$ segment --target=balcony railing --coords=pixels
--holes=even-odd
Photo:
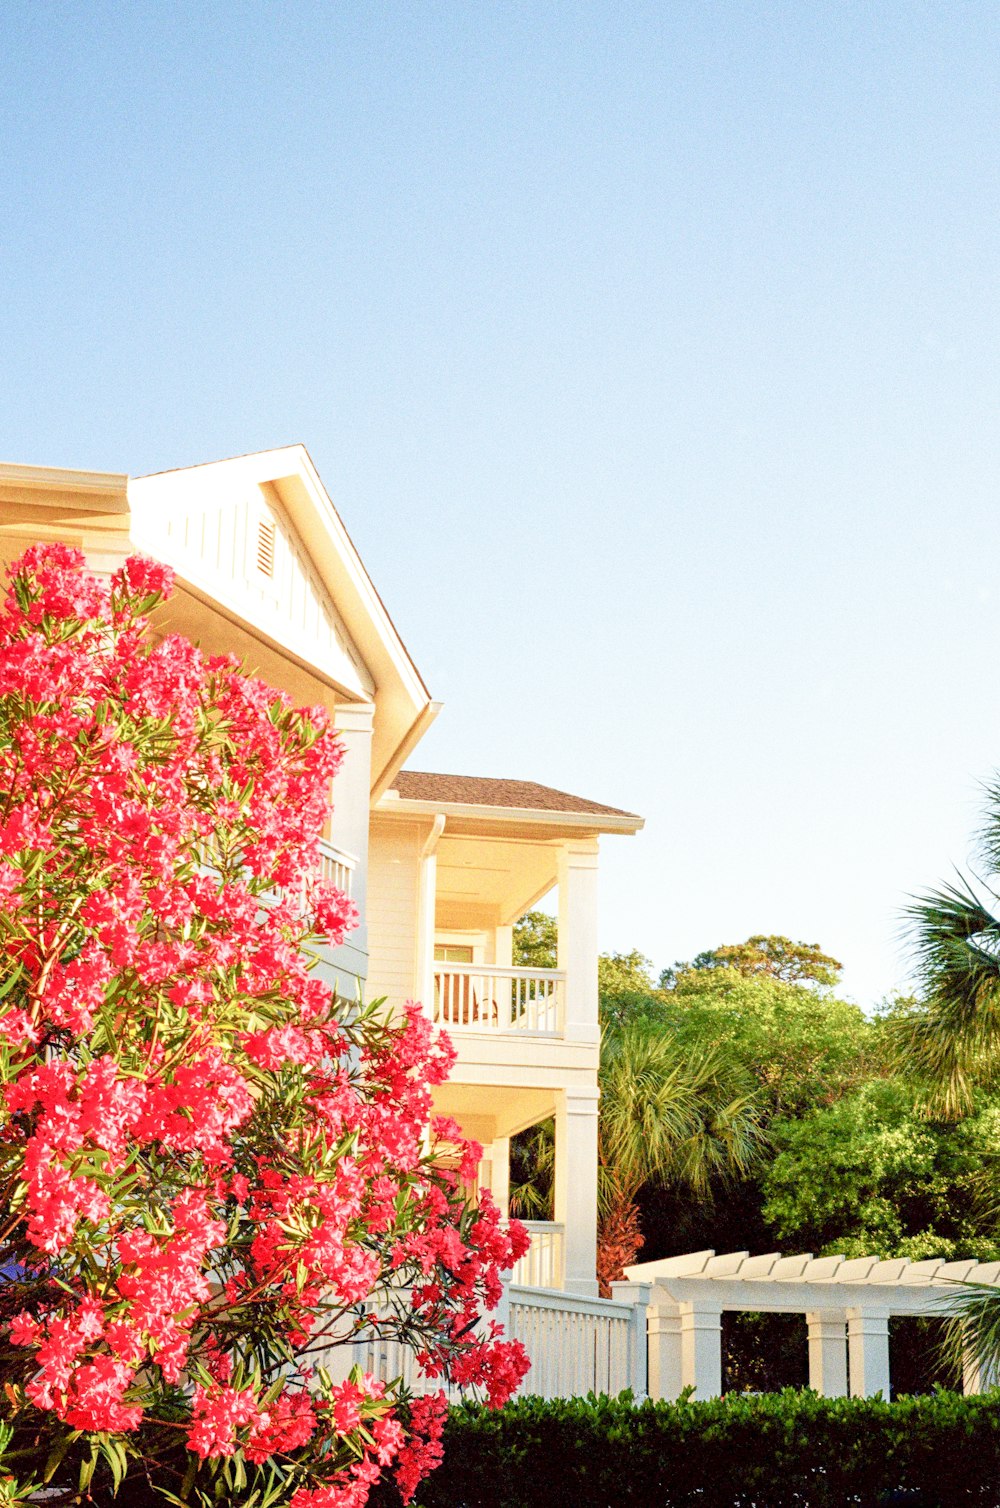
[[[353,873],[357,865],[357,860],[324,838],[319,840],[320,859],[319,866],[319,878],[336,886],[350,896],[352,895]],[[267,904],[273,905],[285,898],[287,892],[284,887],[275,886],[262,893],[261,899]],[[306,886],[304,881],[299,892],[300,900],[304,899]],[[295,892],[291,892],[291,897],[295,899]]]
[[[322,879],[333,884],[350,896],[352,892],[353,873],[357,865],[357,860],[327,840],[320,839],[320,874]]]
[[[565,971],[494,966],[435,964],[434,968],[433,1019],[454,1033],[512,1034],[557,1037],[564,1033],[565,1011]]]
[[[561,1289],[563,1282],[564,1260],[564,1228],[561,1224],[528,1220],[521,1222],[530,1234],[531,1244],[528,1252],[515,1263],[510,1282],[530,1288]]]

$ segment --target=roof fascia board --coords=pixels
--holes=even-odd
[[[518,808],[417,800],[398,798],[380,799],[377,809],[379,815],[408,817],[432,815],[440,812],[452,817],[473,820],[574,828],[594,832],[635,834],[644,826],[644,818],[628,816],[617,817],[593,812],[571,812],[532,808]]]
[[[339,554],[351,577],[351,584],[366,614],[378,628],[382,640],[393,659],[395,668],[416,703],[430,701],[430,693],[407,650],[352,541],[305,447],[297,445],[290,450],[300,461],[299,473],[304,479],[314,506],[328,532],[336,542]],[[268,479],[280,487],[283,476],[275,476]],[[322,569],[323,561],[315,563]]]
[[[0,489],[23,491],[40,494],[35,500],[42,505],[51,500],[61,506],[91,511],[97,502],[105,512],[128,513],[127,487],[129,479],[127,474],[112,473],[0,463]]]
[[[371,792],[371,805],[379,803],[414,748],[424,735],[439,713],[443,704],[437,701],[428,701],[411,725],[404,738],[400,742],[389,759],[375,775]],[[435,818],[438,814],[436,806],[430,814]]]

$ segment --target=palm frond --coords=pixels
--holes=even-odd
[[[963,1286],[967,1291],[947,1303],[948,1330],[942,1349],[942,1359],[958,1380],[965,1370],[978,1374],[976,1390],[981,1391],[1000,1385],[1000,1288],[969,1283]]]
[[[978,834],[977,849],[990,874],[1000,874],[1000,778],[995,778],[985,786],[985,808],[983,822]]]
[[[960,876],[958,884],[946,886],[916,899],[907,909],[908,927],[927,1004],[924,1010],[902,1020],[898,1030],[909,1059],[927,1081],[935,1110],[945,1118],[957,1118],[971,1109],[973,1073],[978,1063],[1000,1048],[1000,921],[978,896],[969,882]]]
[[[683,1049],[669,1036],[629,1026],[606,1036],[602,1052],[599,1134],[599,1203],[603,1213],[618,1203],[630,1201],[645,1182],[678,1181],[702,1193],[715,1178],[747,1168],[760,1148],[761,1139],[758,1115],[751,1087],[742,1072],[714,1049],[696,1053]]]

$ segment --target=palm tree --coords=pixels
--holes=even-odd
[[[924,1083],[926,1113],[935,1119],[960,1120],[974,1109],[974,1088],[996,1076],[1000,1052],[1000,892],[984,879],[959,874],[956,881],[917,897],[906,912],[921,989],[921,1007],[903,1016],[896,1025],[903,1062]],[[997,1375],[1000,1368],[1000,1290],[970,1286],[969,1293],[951,1307],[956,1318],[955,1339],[986,1375]],[[987,788],[986,818],[979,837],[979,853],[989,876],[1000,876],[1000,782]]]
[[[606,1033],[602,1045],[598,1134],[599,1184],[598,1276],[604,1295],[638,1255],[642,1242],[636,1198],[644,1184],[683,1185],[702,1197],[720,1180],[746,1171],[760,1150],[762,1139],[753,1089],[743,1072],[717,1050],[682,1050],[671,1035],[639,1026],[625,1026]]]
[[[636,1258],[643,1243],[636,1198],[645,1184],[683,1185],[704,1198],[720,1180],[747,1171],[763,1144],[754,1088],[746,1074],[716,1050],[681,1050],[672,1036],[643,1024],[629,1024],[606,1030],[602,1041],[598,1133],[598,1276],[603,1296]],[[510,1193],[511,1210],[524,1218],[551,1219],[554,1170],[554,1128],[551,1119],[524,1133],[515,1152]]]

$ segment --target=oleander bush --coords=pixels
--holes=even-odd
[[[0,585],[0,1505],[174,1502],[200,1508],[231,1501],[250,1508],[364,1508],[371,1484],[390,1470],[406,1501],[439,1456],[447,1378],[503,1404],[527,1371],[527,1357],[484,1316],[501,1298],[501,1275],[528,1246],[523,1227],[505,1226],[488,1195],[470,1208],[462,1189],[482,1150],[431,1111],[431,1086],[445,1078],[455,1054],[414,1003],[400,1014],[339,999],[316,965],[358,920],[351,899],[321,878],[317,847],[343,748],[323,709],[297,709],[226,656],[210,657],[147,619],[171,588],[167,570],[133,557],[108,582],[86,573],[80,553],[52,544],[30,549]],[[434,1391],[418,1398],[350,1367],[350,1343],[377,1332],[410,1348]]]
[[[421,1508],[733,1508],[957,1508],[961,1505],[1000,1506],[1000,1395],[967,1398],[944,1390],[887,1403],[880,1400],[823,1399],[808,1391],[787,1390],[779,1394],[734,1396],[705,1402],[635,1404],[629,1395],[550,1401],[524,1397],[493,1413],[472,1404],[452,1409],[445,1427],[443,1464],[421,1485],[416,1499]],[[395,1508],[398,1498],[390,1486],[371,1497],[378,1508]]]

